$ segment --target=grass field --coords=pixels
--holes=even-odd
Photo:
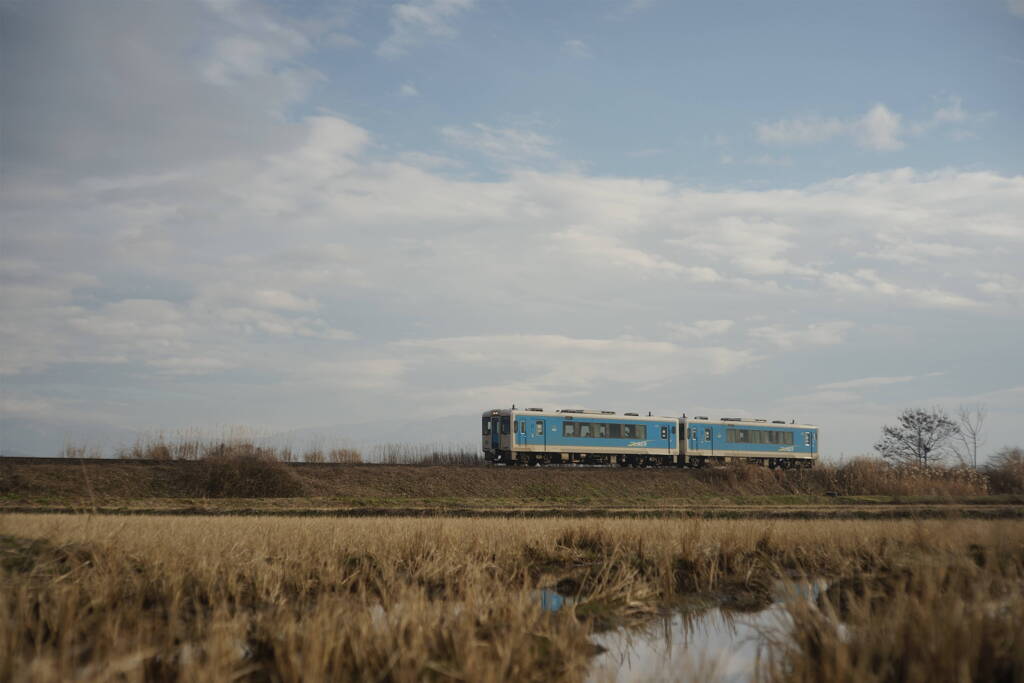
[[[770,601],[769,587],[778,578],[825,577],[832,586],[818,599],[792,604],[793,629],[775,634],[759,670],[763,680],[1018,680],[1024,673],[1024,523],[1012,521],[761,521],[613,519],[414,519],[406,518],[318,519],[4,514],[0,518],[0,680],[104,680],[583,680],[594,650],[588,638],[595,630],[642,620],[672,604],[716,604],[754,610]],[[543,611],[534,591],[548,586],[573,599],[569,609]]]

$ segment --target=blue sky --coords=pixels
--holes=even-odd
[[[820,424],[829,455],[867,453],[883,425],[905,408],[985,404],[989,411],[987,452],[1015,442],[1024,407],[1024,373],[1021,361],[1024,235],[1024,5],[1020,0],[828,3],[604,1],[550,3],[449,0],[401,2],[1,2],[2,128],[0,448],[45,454],[65,438],[85,434],[105,447],[133,432],[247,425],[265,432],[383,420],[467,416],[508,403],[798,419]]]

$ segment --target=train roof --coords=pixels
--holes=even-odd
[[[770,420],[758,418],[725,417],[717,418],[710,418],[706,416],[682,417],[688,423],[738,425],[748,427],[801,428],[817,429],[816,425],[791,422],[787,422],[783,420]]]
[[[614,419],[656,421],[678,421],[679,417],[648,415],[636,412],[627,412],[619,413],[615,411],[601,410],[568,409],[548,410],[541,408],[504,408],[484,411],[482,416],[509,415],[513,413],[518,415],[566,418],[605,419]]]

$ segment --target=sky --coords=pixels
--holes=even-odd
[[[820,425],[822,454],[835,459],[867,452],[903,409],[985,405],[985,453],[1021,442],[1024,383],[1024,0],[753,1],[571,0],[252,1],[0,0],[0,450],[43,455],[83,433],[100,442],[133,433],[248,426],[266,433],[372,422],[453,424],[452,416],[466,416],[466,433],[451,433],[451,442],[473,442],[479,412],[509,405],[782,419]]]

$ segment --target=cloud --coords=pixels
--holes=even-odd
[[[47,0],[31,3],[9,3],[1,8],[0,40],[4,45],[5,71],[3,113],[5,129],[19,134],[5,135],[4,154],[6,169],[76,178],[107,173],[153,175],[191,163],[230,159],[275,150],[290,143],[292,129],[281,120],[323,75],[302,62],[312,44],[299,26],[269,14],[258,4],[222,3],[130,3],[102,0],[86,5]]]
[[[913,376],[895,376],[891,377],[869,377],[817,385],[817,389],[828,390],[859,389],[869,388],[913,381],[917,377]]]
[[[389,58],[396,58],[405,54],[412,48],[429,40],[448,39],[456,36],[457,32],[451,22],[459,15],[475,5],[475,0],[416,0],[408,3],[397,3],[392,6],[390,20],[391,34],[377,46],[377,55]]]
[[[414,97],[419,95],[419,91],[412,84],[407,83],[400,85],[399,91],[399,95],[407,97]]]
[[[551,148],[554,144],[552,140],[534,131],[509,128],[497,128],[480,123],[476,123],[469,127],[446,126],[440,132],[449,143],[481,153],[492,158],[504,161],[521,161],[529,159],[550,158],[554,156]]]
[[[857,131],[861,146],[877,150],[893,150],[900,149],[905,145],[899,138],[902,126],[902,118],[900,114],[891,111],[884,104],[875,104],[857,124]]]
[[[841,136],[853,136],[860,146],[878,150],[890,150],[902,148],[903,144],[899,137],[902,127],[900,114],[891,111],[883,104],[876,104],[859,119],[846,121],[836,118],[826,118],[812,117],[800,119],[789,119],[767,124],[759,124],[756,129],[758,138],[762,143],[782,145],[805,145],[825,142]]]
[[[961,127],[984,119],[988,116],[973,114],[964,109],[962,99],[958,97],[950,97],[945,104],[938,107],[929,119],[904,124],[902,114],[893,111],[881,103],[876,104],[862,116],[856,119],[809,117],[758,124],[755,129],[759,140],[762,144],[783,145],[808,145],[821,143],[844,137],[852,139],[861,147],[881,151],[901,150],[905,145],[904,136],[908,134],[920,136],[942,127],[962,126],[952,130],[951,135],[963,137],[974,133]]]
[[[566,54],[572,57],[584,59],[593,57],[592,53],[587,45],[584,41],[577,39],[571,39],[563,42],[562,47],[562,51]]]
[[[831,273],[823,275],[822,280],[826,286],[837,291],[857,294],[870,293],[912,302],[929,308],[969,308],[980,306],[979,302],[968,297],[934,288],[917,288],[900,286],[888,281],[870,269],[860,269],[851,274]]]
[[[863,401],[859,390],[871,389],[890,386],[896,384],[903,384],[926,378],[943,376],[945,372],[933,372],[922,375],[881,376],[874,376],[816,385],[817,391],[809,395],[819,400],[828,400],[829,395],[834,400],[858,400]]]
[[[88,13],[70,2],[60,11],[45,2],[15,4],[0,26],[12,65],[5,156],[0,321],[5,398],[58,406],[68,394],[87,396],[97,411],[124,425],[254,422],[290,425],[371,419],[389,410],[406,414],[449,413],[530,397],[552,404],[676,405],[683,394],[720,405],[776,372],[798,373],[807,387],[829,381],[792,349],[811,348],[827,368],[843,367],[853,377],[882,373],[854,331],[879,320],[903,325],[903,343],[960,359],[960,339],[936,338],[936,327],[970,329],[978,349],[996,354],[1019,329],[1020,258],[1024,237],[1024,178],[990,171],[890,169],[783,188],[702,187],[681,181],[553,169],[555,142],[532,129],[479,124],[447,127],[447,141],[506,163],[482,179],[429,150],[405,149],[309,99],[317,74],[302,63],[325,35],[249,4],[106,4],[100,0]],[[942,126],[965,126],[955,102],[942,102]],[[884,144],[886,125],[879,124],[874,144]],[[905,121],[894,139],[911,140]]]
[[[781,120],[773,123],[758,124],[756,128],[758,139],[764,144],[813,144],[827,141],[838,136],[848,134],[851,125],[836,118],[831,118],[807,117],[809,118]]]
[[[782,349],[789,350],[805,347],[816,346],[828,346],[840,344],[844,342],[846,332],[855,326],[850,321],[833,321],[822,323],[815,323],[802,328],[794,328],[786,326],[774,325],[755,328],[749,331],[749,336],[768,342]]]
[[[598,268],[606,267],[623,268],[646,274],[655,274],[661,271],[669,273],[680,273],[685,270],[682,266],[658,255],[639,249],[626,246],[619,240],[605,235],[595,234],[582,228],[569,228],[568,230],[552,235],[552,248],[561,253],[571,253],[577,257],[586,259],[589,267]]]
[[[729,331],[736,324],[731,320],[699,320],[690,325],[679,323],[666,323],[666,327],[670,329],[673,335],[681,339],[700,339],[711,336],[715,336],[723,334]]]
[[[629,338],[583,338],[552,334],[541,335],[508,334],[401,341],[395,347],[407,352],[410,364],[448,362],[471,367],[489,365],[495,357],[509,359],[507,369],[514,373],[516,381],[541,390],[560,390],[569,393],[612,384],[642,388],[663,385],[681,377],[727,374],[756,361],[759,357],[747,350],[724,347],[684,347],[668,342]]]

